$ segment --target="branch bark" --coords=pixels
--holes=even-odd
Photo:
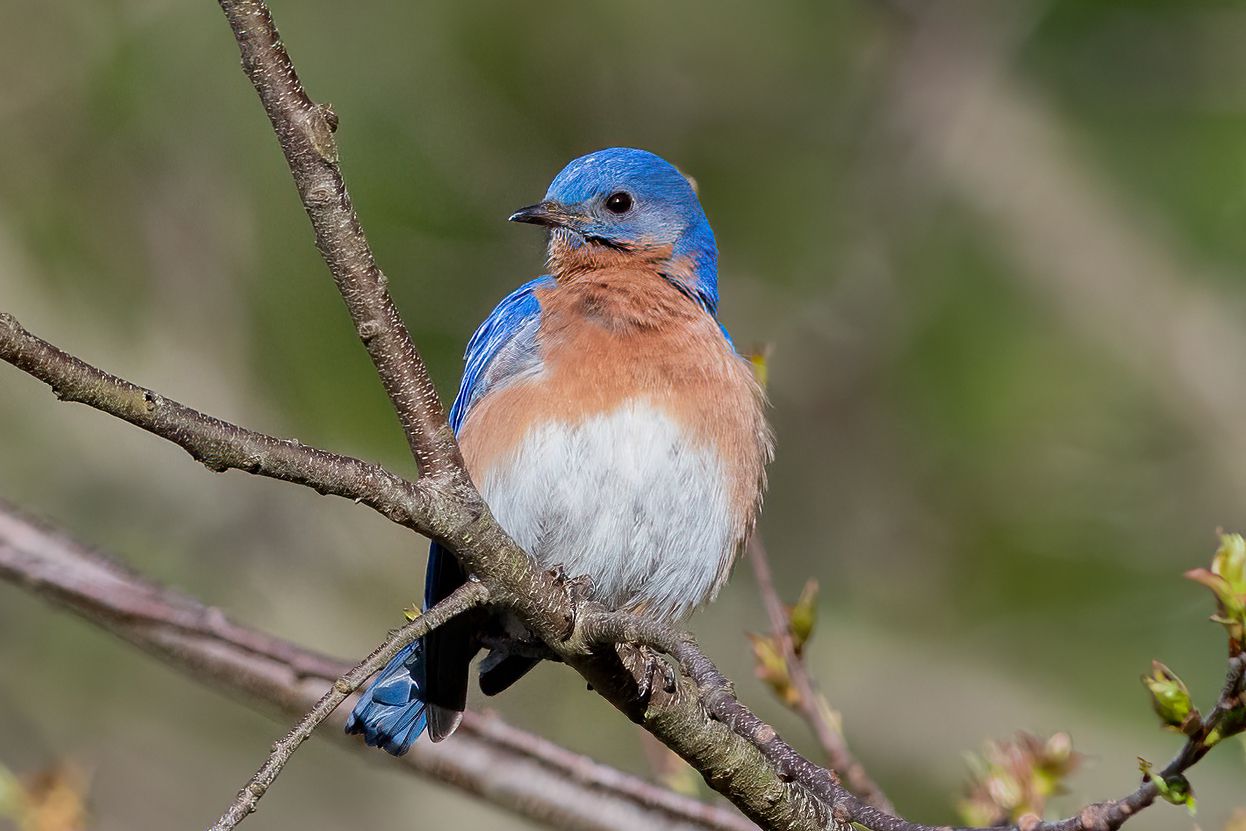
[[[463,462],[436,389],[386,289],[387,278],[377,264],[354,209],[339,166],[337,148],[333,136],[338,120],[330,104],[318,105],[307,95],[276,29],[266,3],[255,0],[219,0],[241,51],[243,69],[252,83],[271,122],[313,228],[316,244],[338,287],[349,312],[395,410],[422,475],[442,479],[462,478]]]
[[[232,623],[219,610],[145,580],[109,558],[0,502],[0,578],[120,637],[186,675],[190,681],[222,688],[254,706],[300,715],[348,668],[344,663],[283,640]],[[329,730],[319,732],[375,762],[399,765],[409,772],[448,784],[528,819],[573,831],[630,831],[638,827],[666,831],[747,831],[756,827],[733,810],[700,802],[657,786],[505,723],[500,718],[468,712],[452,741],[439,745],[420,741],[401,759],[378,753],[341,732],[344,716],[329,716]]]

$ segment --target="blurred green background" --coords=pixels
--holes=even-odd
[[[1165,761],[1178,742],[1157,729],[1137,676],[1161,657],[1210,703],[1222,673],[1222,639],[1204,592],[1179,574],[1210,559],[1216,527],[1246,527],[1246,345],[1241,328],[1246,237],[1246,8],[1239,2],[734,2],[397,3],[274,0],[273,11],[311,94],[336,106],[344,173],[395,296],[447,399],[454,393],[464,341],[498,298],[542,267],[540,234],[504,221],[511,210],[535,200],[567,159],[609,144],[652,148],[695,177],[721,246],[722,316],[740,345],[774,344],[770,386],[779,448],[762,523],[783,592],[791,598],[810,575],[824,586],[811,661],[861,757],[910,818],[951,821],[965,750],[1016,730],[1069,730],[1088,760],[1058,812],[1134,787],[1137,755]],[[102,367],[215,415],[411,471],[402,437],[317,254],[285,167],[215,3],[160,0],[3,2],[0,76],[0,305],[36,333]],[[42,385],[0,366],[0,494],[245,621],[346,657],[363,654],[420,594],[425,545],[366,510],[242,473],[211,476],[175,448],[83,407],[57,405]],[[20,773],[72,758],[91,770],[91,827],[103,830],[201,827],[217,814],[283,726],[188,681],[9,586],[0,586],[0,764]],[[295,760],[248,827],[528,827],[457,794],[314,742]],[[493,706],[512,721],[633,771],[646,771],[639,733],[561,667],[544,667]],[[747,566],[692,626],[747,701],[812,754],[808,733],[754,679],[744,633],[766,624]],[[1195,769],[1199,828],[1217,830],[1246,798],[1246,755],[1230,746]],[[1158,805],[1130,828],[1195,828],[1182,810]]]

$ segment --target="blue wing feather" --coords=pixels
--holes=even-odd
[[[457,435],[470,408],[488,389],[521,373],[537,362],[534,338],[536,326],[539,322],[540,307],[535,290],[554,285],[554,277],[546,275],[529,281],[502,300],[478,328],[469,341],[465,355],[465,366],[460,388],[449,414],[450,425]]]

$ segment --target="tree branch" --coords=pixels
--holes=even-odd
[[[530,614],[552,651],[584,675],[598,692],[691,763],[711,785],[766,828],[844,828],[854,822],[873,831],[947,831],[894,817],[847,793],[833,773],[808,761],[733,696],[731,685],[687,634],[652,620],[584,605],[576,608],[556,578],[528,570],[517,577],[533,586],[529,605],[510,600],[510,608]],[[437,527],[438,511],[463,510],[438,490],[407,482],[378,466],[255,433],[202,414],[94,368],[24,331],[10,315],[0,313],[0,358],[46,382],[63,398],[88,404],[177,443],[212,469],[235,468],[303,484],[367,503],[394,521],[418,530]],[[70,568],[64,581],[58,577],[59,568],[22,568],[23,556],[0,545],[0,576],[29,585],[93,619],[108,618],[108,629],[176,663],[193,667],[206,660],[224,661],[212,680],[252,692],[290,708],[294,688],[310,676],[333,677],[337,672],[324,672],[325,660],[288,645],[266,653],[261,638],[184,598],[175,603],[151,587],[136,591],[141,582],[114,566],[86,577]],[[1014,825],[1015,831],[1114,831],[1139,810],[1153,803],[1159,792],[1152,781],[1123,798],[1093,804],[1066,821]],[[674,658],[683,672],[672,691],[657,690],[647,702],[638,699],[636,678],[623,668],[613,647],[618,644],[646,644]],[[1241,656],[1236,656],[1220,703],[1205,722],[1218,727],[1233,719],[1238,733],[1245,724]],[[492,554],[505,552],[505,545],[475,536],[470,525],[456,533],[472,570],[479,561],[488,569]],[[1161,774],[1165,778],[1185,772],[1211,748],[1194,737]],[[232,644],[236,653],[211,659],[205,641]],[[484,585],[509,592],[505,570]],[[126,587],[114,603],[107,592],[119,579]],[[262,671],[247,664],[258,657],[270,662]],[[272,673],[290,675],[274,686]],[[569,637],[565,627],[569,620],[576,624]],[[486,512],[477,523],[493,522]]]
[[[845,793],[832,774],[808,761],[733,697],[730,684],[688,636],[662,624],[617,612],[590,611],[581,614],[558,576],[534,571],[526,554],[500,529],[469,483],[451,489],[427,478],[412,484],[375,465],[255,433],[198,412],[90,366],[24,330],[11,315],[0,313],[0,358],[50,385],[61,399],[85,403],[174,442],[213,470],[233,468],[305,485],[367,504],[397,523],[446,541],[472,573],[481,578],[495,602],[515,612],[560,658],[581,673],[600,694],[690,762],[710,783],[757,822],[779,828],[823,828],[831,806]],[[683,661],[693,661],[702,675],[696,680],[680,679],[674,691],[641,700],[637,680],[605,644],[602,631],[632,633],[614,643],[647,642],[667,652],[676,643]],[[589,628],[576,633],[575,622],[592,620]]]
[[[0,579],[21,587],[128,641],[186,675],[194,683],[207,683],[234,693],[253,706],[263,704],[291,714],[302,714],[347,667],[343,663],[277,638],[233,624],[217,609],[206,607],[195,599],[149,582],[60,532],[37,524],[0,501]],[[372,760],[398,765],[425,778],[439,780],[528,819],[575,831],[630,831],[636,828],[688,831],[747,831],[756,827],[738,813],[677,794],[505,723],[500,718],[468,712],[453,740],[442,745],[420,742],[401,759],[378,753],[340,732],[345,717],[333,716],[328,722],[335,729],[319,733]]]
[[[217,472],[233,469],[304,485],[322,494],[339,496],[369,505],[394,522],[434,537],[435,502],[443,498],[430,481],[411,483],[374,464],[306,446],[293,439],[283,440],[245,429],[194,410],[154,392],[103,372],[26,331],[12,315],[0,311],[0,358],[48,385],[59,399],[84,404],[124,420],[177,445],[210,470]]]
[[[339,167],[337,147],[332,135],[338,120],[330,105],[316,105],[306,93],[276,29],[266,3],[253,0],[219,0],[241,51],[243,69],[252,83],[273,126],[315,233],[316,245],[329,268],[400,421],[417,464],[424,475],[451,479],[463,476],[463,461],[435,388],[419,354],[386,289],[387,278],[379,268],[356,215]]]
[[[828,719],[822,694],[817,689],[803,660],[797,654],[790,627],[790,620],[775,587],[768,554],[759,532],[755,531],[748,544],[748,550],[761,597],[765,606],[773,635],[780,648],[789,677],[798,697],[797,705],[799,713],[809,726],[822,748],[830,767],[841,775],[847,788],[868,804],[888,813],[895,812],[893,807],[880,787],[868,774],[849,748],[840,728]]]
[[[430,609],[394,632],[365,659],[345,673],[341,675],[284,739],[274,743],[272,751],[263,765],[241,790],[225,812],[212,827],[210,831],[230,831],[255,810],[258,802],[298,748],[327,717],[369,678],[383,667],[403,649],[465,611],[485,603],[488,598],[488,589],[474,581],[468,581]]]

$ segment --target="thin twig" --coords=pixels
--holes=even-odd
[[[0,580],[12,583],[124,639],[187,675],[193,682],[224,687],[251,705],[269,704],[296,715],[304,713],[328,683],[347,671],[348,665],[279,638],[237,625],[193,598],[152,583],[105,556],[78,543],[63,532],[33,521],[0,501]],[[447,753],[439,746],[420,742],[403,758],[379,754],[337,729],[319,732],[369,758],[454,786],[527,819],[574,831],[629,831],[638,827],[666,831],[745,831],[756,827],[732,809],[707,804],[660,787],[506,723],[501,719],[468,711]],[[343,719],[335,714],[329,724],[339,729]]]
[[[219,819],[211,827],[210,831],[230,831],[251,813],[297,749],[342,702],[407,646],[459,615],[488,601],[488,590],[476,581],[469,581],[415,619],[394,632],[365,659],[338,678],[310,710],[283,739],[276,742],[265,762],[241,790]]]
[[[1062,820],[1044,822],[1032,816],[1010,827],[1014,831],[1116,831],[1135,815],[1155,802],[1160,793],[1154,779],[1170,780],[1185,773],[1206,755],[1214,744],[1208,742],[1208,736],[1221,731],[1221,740],[1240,733],[1246,728],[1246,655],[1236,655],[1229,659],[1223,688],[1215,707],[1203,720],[1201,729],[1187,739],[1180,751],[1160,772],[1151,774],[1136,790],[1121,798],[1093,803],[1083,808],[1075,815]],[[915,824],[889,815],[867,805],[858,803],[847,807],[855,821],[872,831],[975,831],[975,829],[952,829]]]
[[[880,787],[868,774],[861,763],[850,750],[840,728],[827,718],[829,707],[810,675],[804,661],[797,655],[790,628],[790,618],[776,590],[767,552],[759,532],[754,532],[748,544],[749,556],[773,634],[780,647],[789,678],[796,690],[798,712],[810,727],[827,758],[828,765],[841,776],[846,787],[868,804],[888,813],[894,813],[894,808]]]

